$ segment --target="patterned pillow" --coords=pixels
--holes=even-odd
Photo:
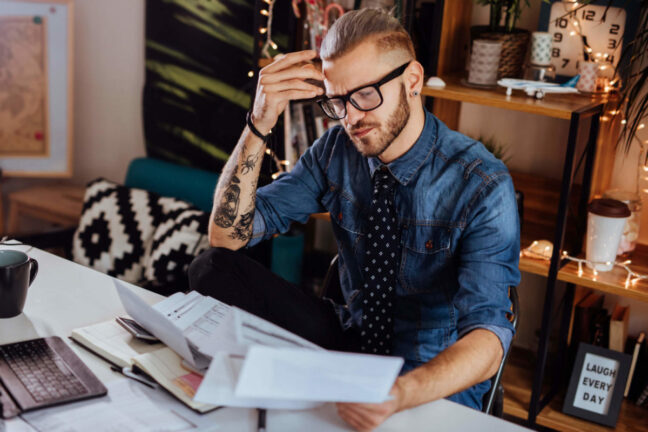
[[[165,216],[156,228],[146,258],[144,276],[146,286],[158,292],[167,294],[174,291],[184,290],[188,288],[187,270],[194,257],[209,247],[209,242],[207,231],[209,220],[209,215],[185,202],[171,198],[160,198],[158,202],[162,208]]]
[[[82,214],[73,238],[72,253],[74,261],[123,280],[134,283],[141,281],[146,251],[155,228],[163,218],[162,207],[158,204],[159,196],[146,190],[128,188],[100,178],[89,183],[86,189]]]

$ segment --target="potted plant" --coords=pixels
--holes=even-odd
[[[498,78],[521,76],[530,34],[527,30],[519,29],[515,27],[524,7],[529,6],[529,0],[475,0],[477,4],[490,7],[489,26],[476,26],[471,29],[471,40],[482,38],[500,41],[502,44],[502,48],[498,72]]]
[[[636,34],[633,39],[624,50],[617,67],[616,75],[622,79],[622,84],[619,96],[620,106],[620,112],[623,116],[622,129],[619,141],[624,143],[626,153],[630,148],[633,142],[638,142],[645,155],[648,141],[641,141],[638,136],[638,132],[647,126],[648,118],[648,0],[640,0],[639,23]],[[648,166],[648,160],[641,161],[644,166]]]

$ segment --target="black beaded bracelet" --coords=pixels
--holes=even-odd
[[[267,135],[263,135],[254,125],[252,122],[251,117],[251,111],[248,111],[248,112],[246,116],[246,121],[247,125],[250,129],[253,134],[260,138],[265,142],[267,142],[270,136],[272,131],[270,131]]]

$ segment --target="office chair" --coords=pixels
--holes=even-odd
[[[491,388],[484,396],[482,410],[485,413],[503,418],[503,408],[504,390],[501,381],[503,370],[509,355],[510,349],[502,357],[497,373],[491,379]],[[338,254],[332,259],[321,287],[316,294],[320,297],[326,296],[339,303],[343,302],[339,281],[338,266]],[[519,302],[517,289],[514,285],[509,288],[509,296],[511,303],[511,313],[509,318],[516,332],[518,327],[519,317]]]

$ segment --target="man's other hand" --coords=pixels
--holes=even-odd
[[[308,62],[317,57],[317,52],[313,50],[307,50],[277,56],[271,64],[260,70],[258,82],[252,115],[252,122],[261,133],[266,134],[272,129],[290,100],[309,99],[323,94],[322,88],[310,83],[306,82],[307,79],[319,81],[323,81],[323,73]]]
[[[401,410],[402,398],[402,390],[398,384],[398,379],[389,394],[393,396],[393,399],[377,404],[355,403],[336,403],[339,416],[346,422],[358,431],[367,432],[375,429],[393,414]]]

